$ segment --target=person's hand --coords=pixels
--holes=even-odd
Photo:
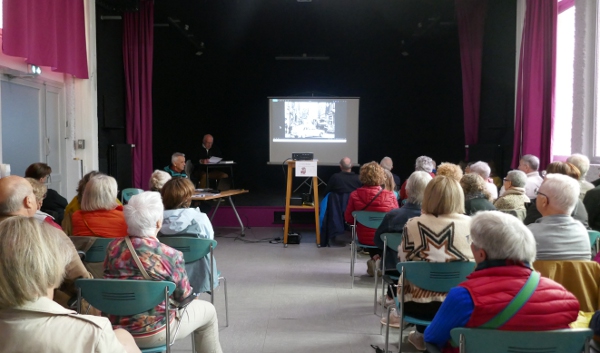
[[[208,164],[209,163],[209,159],[202,159],[201,162],[203,164]]]

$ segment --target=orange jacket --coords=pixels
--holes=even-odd
[[[108,238],[117,238],[126,236],[128,232],[123,212],[123,206],[118,205],[115,209],[111,210],[83,211],[79,210],[72,214],[72,234],[75,236],[92,236]]]

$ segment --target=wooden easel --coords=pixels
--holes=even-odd
[[[316,241],[317,247],[320,247],[320,233],[318,189],[319,181],[317,176],[312,176],[312,185],[314,206],[300,205],[290,205],[292,193],[292,183],[294,175],[293,171],[294,171],[296,163],[295,161],[287,161],[288,166],[287,177],[286,203],[285,208],[284,237],[284,245],[287,249],[290,215],[290,209],[314,209],[315,215],[316,237]]]

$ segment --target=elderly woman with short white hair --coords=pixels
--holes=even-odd
[[[155,170],[152,174],[150,178],[149,184],[150,186],[150,191],[156,191],[160,192],[162,188],[168,181],[172,179],[172,176],[168,173],[164,171],[160,170]]]
[[[123,213],[123,207],[117,201],[117,182],[113,177],[106,175],[97,175],[88,182],[83,193],[81,202],[80,203],[81,209],[72,214],[72,230],[73,236],[88,236],[110,238],[122,237],[127,235],[127,227]]]
[[[470,166],[470,173],[479,174],[486,182],[486,188],[490,193],[493,201],[498,198],[498,189],[491,179],[490,180],[491,169],[488,163],[482,161],[478,161]]]
[[[178,303],[195,296],[190,285],[184,266],[183,254],[168,246],[160,243],[156,237],[162,225],[164,209],[160,194],[156,192],[145,192],[133,196],[124,208],[129,234],[126,238],[113,240],[107,248],[107,256],[104,263],[104,277],[112,279],[156,280],[173,282],[176,286],[171,299]],[[183,316],[181,312],[169,314],[169,321],[173,329],[181,322],[177,337],[178,341],[193,333],[197,353],[217,353],[222,352],[219,341],[218,322],[215,308],[211,303],[200,300],[192,300],[187,307],[187,313]],[[132,334],[138,346],[142,348],[150,348],[164,344],[166,327],[165,316],[165,302],[148,311],[130,316],[109,316],[114,327],[124,328]],[[143,267],[143,271],[136,263],[136,259]]]
[[[432,178],[436,175],[432,172],[435,168],[436,163],[433,159],[427,156],[421,156],[416,159],[415,164],[415,171],[422,171],[430,174]],[[405,201],[408,197],[406,190],[407,180],[405,180],[400,189],[399,198],[400,203]]]
[[[452,347],[450,343],[450,330],[459,327],[479,327],[487,323],[490,329],[497,329],[509,331],[540,331],[566,329],[578,317],[579,303],[573,294],[551,279],[541,277],[531,266],[536,257],[536,239],[523,223],[514,217],[497,211],[483,211],[473,217],[470,229],[470,246],[477,265],[474,272],[468,276],[466,280],[450,291],[430,324],[425,331],[425,341],[442,348],[444,352],[458,352],[458,347]],[[505,307],[520,295],[521,291],[526,292],[526,283],[533,288],[532,293],[522,301],[526,303],[509,318],[498,325],[488,324],[501,313]]]
[[[517,170],[513,170],[508,172],[506,177],[503,180],[504,194],[493,203],[497,210],[515,215],[522,221],[526,215],[526,209],[529,205],[530,201],[529,197],[525,193],[525,186],[527,182],[527,176],[523,171]]]
[[[59,287],[64,277],[66,268],[71,261],[70,241],[61,231],[49,225],[28,217],[15,216],[0,222],[0,301],[0,339],[2,352],[53,352],[57,353],[84,352],[111,353],[140,352],[130,334],[121,329],[113,330],[110,323],[106,318],[88,315],[81,315],[72,310],[64,308],[53,300],[54,289]]]

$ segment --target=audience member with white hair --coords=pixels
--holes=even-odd
[[[498,190],[496,186],[490,178],[491,169],[487,162],[479,161],[470,166],[470,174],[477,174],[482,177],[485,182],[486,180],[486,188],[490,193],[492,200],[498,199]]]
[[[509,319],[496,329],[511,331],[543,331],[569,328],[569,324],[578,317],[579,303],[575,296],[559,284],[550,279],[542,277],[530,267],[536,256],[536,242],[530,231],[515,217],[496,211],[487,211],[479,213],[473,217],[470,232],[471,248],[477,265],[474,272],[458,286],[450,290],[439,310],[425,331],[425,341],[437,346],[445,352],[458,352],[458,347],[453,347],[450,343],[450,330],[459,327],[479,327],[497,316],[521,291],[528,281],[532,281],[537,285],[525,304]]]
[[[422,171],[414,171],[407,180],[407,184],[406,189],[408,196],[407,202],[401,208],[393,209],[385,215],[380,225],[375,232],[374,241],[375,245],[379,248],[383,250],[384,244],[380,234],[387,233],[402,233],[404,226],[409,219],[420,216],[424,193],[426,186],[432,179],[431,175]],[[387,248],[385,262],[386,269],[395,270],[398,259],[397,249]],[[388,293],[386,301],[387,306],[393,303],[392,294],[388,288]]]
[[[526,215],[526,210],[531,200],[527,196],[525,193],[525,186],[527,182],[527,176],[522,170],[512,170],[507,173],[507,175],[503,180],[503,186],[505,190],[504,194],[497,199],[494,203],[494,205],[498,210],[516,215],[522,221]]]
[[[151,175],[149,183],[150,187],[150,191],[156,191],[160,192],[161,188],[170,180],[171,180],[172,176],[168,173],[164,171],[159,170],[155,170]]]
[[[580,172],[574,165],[566,162],[557,161],[549,164],[546,168],[547,175],[552,174],[559,174],[566,175],[577,181],[579,180]],[[574,219],[582,223],[588,229],[588,214],[585,206],[582,201],[578,199],[576,204],[571,214]],[[532,200],[531,204],[527,209],[527,215],[523,221],[526,226],[533,223],[538,219],[542,217],[542,215],[537,208],[536,200]]]
[[[580,193],[579,198],[583,201],[586,193],[590,190],[594,188],[594,185],[586,180],[585,178],[589,169],[590,165],[590,161],[588,157],[582,154],[576,153],[567,158],[567,162],[572,164],[579,169],[580,173],[579,181],[580,187]]]
[[[591,256],[590,242],[587,230],[581,223],[570,216],[578,201],[579,191],[579,185],[577,181],[568,176],[560,174],[548,174],[540,187],[536,200],[537,208],[543,216],[534,223],[528,225],[536,240],[537,246],[537,260],[589,260]]]
[[[415,164],[415,171],[421,171],[425,172],[429,174],[433,177],[435,177],[433,171],[436,165],[435,161],[431,158],[427,156],[421,156],[416,159]],[[399,201],[405,201],[408,197],[406,191],[406,187],[407,181],[404,181],[400,189],[399,197]]]
[[[116,180],[110,176],[101,174],[91,178],[87,184],[83,193],[80,207],[81,209],[73,213],[71,219],[73,236],[89,236],[109,238],[123,237],[127,235],[127,227],[123,213],[123,206],[119,204],[116,199],[118,190]]]
[[[496,210],[491,201],[491,196],[486,186],[487,182],[477,174],[465,174],[460,180],[460,184],[463,190],[465,199],[465,214],[470,216],[475,214],[480,211],[487,210]]]
[[[31,185],[26,179],[19,176],[14,175],[6,177],[0,179],[0,222],[16,216],[34,217],[37,209],[36,198]],[[53,234],[62,238],[64,242],[68,244],[66,251],[70,257],[70,261],[66,268],[66,273],[65,278],[69,280],[68,283],[64,282],[60,289],[55,291],[53,300],[67,308],[69,301],[76,292],[72,282],[79,278],[90,278],[91,276],[86,269],[80,258],[74,245],[65,234],[57,229]],[[41,223],[42,221],[38,219],[36,220]]]
[[[163,204],[159,192],[144,192],[132,197],[124,209],[129,235],[115,240],[107,246],[107,256],[104,263],[105,268],[104,277],[111,279],[124,279],[169,281],[175,283],[176,287],[171,297],[176,303],[180,303],[194,295],[184,268],[183,254],[175,249],[160,243],[156,237],[162,225],[163,217]],[[193,333],[196,352],[222,352],[219,340],[218,322],[215,308],[211,303],[201,300],[192,300],[187,306],[187,311],[185,315],[171,313],[168,320],[174,331],[178,321],[181,322],[177,337],[178,341]],[[132,334],[139,348],[150,348],[164,344],[166,327],[164,302],[149,311],[129,316],[109,316],[113,326],[123,328]],[[143,272],[138,266],[134,257],[138,258],[143,268]],[[130,245],[134,250],[130,251]]]
[[[62,231],[27,217],[15,216],[0,223],[0,272],[4,275],[0,276],[0,338],[2,352],[86,352],[111,353],[140,352],[131,335],[123,329],[113,330],[109,321],[103,317],[79,314],[72,310],[64,308],[53,301],[53,292],[62,283],[66,269],[71,261],[70,250],[72,245],[66,236],[61,235]]]
[[[531,154],[527,154],[520,158],[518,169],[526,173],[527,177],[527,181],[525,187],[525,195],[531,199],[536,199],[536,193],[540,186],[543,180],[538,171],[539,167],[539,158]]]
[[[401,184],[401,180],[399,176],[393,173],[392,174],[393,164],[393,160],[389,157],[385,156],[382,160],[381,159],[380,166],[386,170],[390,171],[393,177],[394,185],[396,186],[394,190],[392,191],[398,191],[398,188],[399,190]]]

